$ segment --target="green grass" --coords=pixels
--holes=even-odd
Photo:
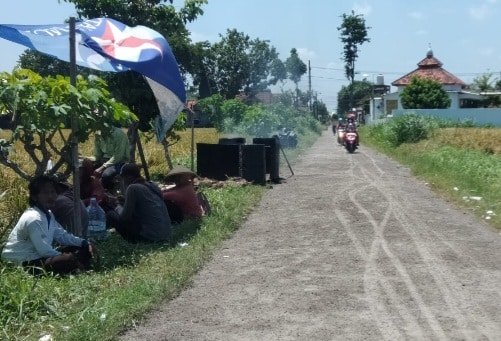
[[[492,153],[492,148],[487,149],[480,143],[475,143],[475,136],[483,136],[479,134],[472,134],[473,129],[478,132],[478,128],[464,129],[458,130],[455,134],[464,134],[463,138],[444,140],[440,130],[445,128],[438,129],[426,139],[416,143],[404,143],[398,146],[393,146],[385,140],[381,131],[389,128],[373,127],[364,127],[361,131],[361,141],[373,147],[410,167],[414,174],[428,182],[435,191],[459,206],[469,209],[494,228],[501,229],[501,155]],[[500,129],[487,129],[490,134],[500,134]],[[475,200],[470,197],[481,197],[481,200]],[[491,210],[495,215],[486,213]],[[476,144],[479,148],[471,148]]]
[[[188,222],[176,227],[173,232],[173,239],[170,245],[153,244],[129,244],[116,235],[98,243],[99,261],[92,272],[63,278],[50,276],[36,277],[29,275],[19,268],[0,261],[0,340],[38,340],[42,335],[51,334],[54,340],[112,340],[123,330],[139,322],[145,313],[155,308],[160,301],[173,298],[189,284],[192,277],[211,256],[216,249],[241,225],[247,215],[260,200],[267,187],[252,186],[235,186],[230,182],[222,188],[202,188],[212,205],[212,214],[198,223]],[[3,205],[8,205],[10,214],[0,221],[0,226],[8,227],[0,232],[4,234],[26,206],[26,192],[24,182],[7,173],[0,182],[0,186],[14,192],[4,200]],[[316,132],[306,132],[300,139],[299,149],[286,149],[287,157],[291,163],[319,137]],[[160,159],[161,151],[157,145],[152,144],[148,151],[147,158],[154,175],[164,174],[165,162]],[[184,151],[173,155],[174,161],[187,163],[189,157],[184,146]],[[281,177],[289,172],[281,154]],[[207,131],[211,139],[215,139],[213,132]],[[5,172],[5,168],[0,168],[0,172]]]
[[[225,238],[228,238],[259,200],[265,188],[251,185],[240,187],[227,186],[219,189],[204,189],[213,205],[213,212],[200,223],[186,223],[174,229],[172,245],[128,244],[116,235],[97,244],[101,259],[94,272],[63,278],[56,278],[49,276],[37,278],[30,276],[18,268],[6,266],[1,267],[0,291],[2,296],[0,311],[2,327],[0,339],[35,339],[45,334],[50,334],[57,340],[102,340],[111,339],[127,326],[137,322],[144,313],[152,308],[162,299],[172,298],[189,283],[191,276],[198,270]],[[179,243],[188,243],[182,248]]]

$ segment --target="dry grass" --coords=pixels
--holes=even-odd
[[[0,164],[0,242],[6,230],[10,228],[25,208],[27,201],[27,183],[7,167]],[[166,174],[168,167],[165,159],[162,145],[156,142],[155,138],[149,139],[145,136],[141,134],[141,138],[146,159],[149,166],[151,174]],[[182,140],[170,147],[170,151],[172,158],[175,163],[183,163],[189,166],[191,146],[191,130],[187,129],[186,131],[180,133]],[[11,159],[22,166],[22,168],[29,173],[33,173],[34,166],[31,160],[23,149],[22,144],[17,143],[14,147],[11,153]],[[197,128],[195,131],[195,143],[217,143],[220,135],[212,128]],[[93,156],[93,145],[94,138],[91,136],[89,140],[79,145],[79,151],[82,156]],[[9,138],[11,133],[8,131],[0,131],[0,138]],[[61,146],[63,141],[60,137],[55,138],[56,145]],[[67,137],[68,131],[63,133]],[[139,156],[137,160],[139,163]]]
[[[473,149],[487,152],[491,154],[501,154],[501,129],[470,128],[446,128],[438,130],[432,139],[440,144],[450,145],[465,149]]]

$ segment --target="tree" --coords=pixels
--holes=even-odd
[[[127,25],[132,26],[143,25],[151,28],[162,34],[168,41],[183,72],[190,71],[191,62],[190,37],[186,24],[195,20],[199,16],[203,14],[202,5],[207,4],[207,0],[185,0],[184,5],[177,10],[173,4],[174,0],[137,0],[133,1],[127,0],[64,0],[65,2],[74,3],[78,16],[82,18],[111,17]]]
[[[270,74],[272,78],[270,82],[274,85],[279,81],[284,81],[287,77],[287,73],[285,65],[280,59],[277,58],[272,62],[271,67],[271,72]]]
[[[250,40],[249,36],[234,29],[228,29],[225,36],[220,35],[221,40],[213,45],[212,49],[215,59],[216,64],[214,77],[219,93],[226,99],[234,98],[243,88],[248,81],[251,73],[251,62],[249,54],[250,44]]]
[[[271,46],[268,41],[258,39],[254,39],[250,44],[249,58],[251,63],[250,68],[250,74],[246,86],[246,92],[254,93],[265,89],[270,85],[274,85],[279,81],[285,79],[284,67],[282,62],[278,57],[275,47]]]
[[[446,91],[442,88],[441,84],[431,79],[419,77],[413,77],[410,82],[401,93],[400,98],[403,108],[408,109],[440,109],[449,108],[451,101]]]
[[[111,17],[129,26],[143,25],[151,28],[162,34],[168,41],[179,64],[181,72],[184,74],[193,72],[192,49],[190,37],[186,24],[193,21],[199,16],[203,14],[202,5],[206,4],[208,0],[185,0],[184,5],[177,10],[173,4],[174,0],[63,0],[74,4],[80,18]],[[140,119],[139,127],[143,130],[150,130],[152,123],[152,119],[158,115],[158,110],[155,98],[151,90],[140,74],[133,72],[127,74],[121,73],[114,74],[110,73],[103,76],[110,85],[114,95],[125,103]],[[181,126],[175,123],[167,134],[166,140],[175,139],[174,128]],[[129,133],[134,138],[130,145],[135,146],[137,134],[135,125]],[[164,146],[168,145],[167,141]]]
[[[364,107],[364,111],[368,111],[368,101],[365,100],[371,97],[372,91],[372,83],[365,80],[363,81],[355,81],[347,86],[343,86],[338,93],[337,100],[337,112],[341,117],[355,105],[359,106],[360,105]]]
[[[287,72],[288,78],[295,83],[296,91],[298,88],[298,84],[301,79],[302,75],[306,73],[307,69],[306,65],[299,57],[296,49],[292,48],[290,52],[290,56],[286,59],[285,64],[285,68]]]
[[[213,76],[215,73],[215,58],[211,44],[207,41],[202,42],[198,42],[192,45],[192,72],[193,86],[196,88],[192,90],[197,93],[199,100],[208,97],[217,92],[217,86]]]
[[[279,81],[285,79],[283,64],[278,57],[276,50],[268,41],[257,39],[252,40],[249,36],[235,29],[227,30],[226,35],[220,35],[221,40],[213,45],[210,53],[206,53],[207,60],[203,64],[203,69],[205,73],[211,73],[209,78],[214,80],[217,90],[224,98],[229,99],[233,98],[242,91],[252,96],[256,92],[266,89],[268,85],[275,84]],[[200,83],[201,77],[195,80]]]
[[[218,92],[209,97],[205,98],[201,100],[197,104],[201,111],[205,113],[209,116],[210,120],[214,126],[218,131],[222,131],[224,127],[224,117],[222,109],[222,106],[224,102],[224,98]]]
[[[64,75],[69,75],[69,63],[59,60],[54,57],[47,55],[41,53],[35,50],[28,49],[23,52],[20,56],[17,64],[21,68],[33,70],[43,77],[51,76]],[[85,68],[78,68],[78,73],[82,74]],[[84,74],[88,74],[88,72]]]
[[[493,78],[493,73],[488,73],[480,76],[474,79],[471,88],[476,91],[481,92],[485,92],[492,91],[501,90],[501,79]],[[501,96],[490,95],[480,102],[483,107],[499,107],[501,104]]]
[[[367,36],[369,27],[366,27],[364,17],[360,14],[356,14],[353,10],[350,15],[344,14],[342,16],[342,24],[337,28],[341,35],[340,39],[344,45],[343,48],[343,59],[345,63],[345,75],[350,82],[353,85],[355,72],[355,62],[358,57],[358,47],[366,42],[370,42],[370,40]],[[353,99],[350,100],[350,109],[353,105]]]
[[[312,108],[314,117],[315,118],[324,123],[328,121],[329,117],[329,113],[326,106],[324,102],[315,98],[312,104]]]
[[[68,77],[59,76],[53,77],[42,77],[33,71],[24,69],[15,69],[12,74],[4,72],[0,74],[0,111],[5,115],[9,115],[13,124],[12,134],[10,139],[0,139],[0,163],[10,168],[23,178],[29,180],[34,176],[42,175],[46,170],[49,159],[57,157],[53,162],[54,166],[50,172],[55,173],[66,165],[66,174],[71,171],[71,141],[74,134],[79,142],[85,141],[93,131],[100,130],[105,134],[116,124],[130,124],[136,117],[123,105],[111,98],[105,82],[96,76],[90,76],[86,78],[79,76],[75,87],[71,85]],[[9,155],[11,149],[18,140],[22,144],[25,151],[32,161],[35,170],[23,169]],[[78,120],[79,131],[71,131],[70,136],[66,137],[61,130],[70,127],[71,115],[75,115]],[[63,141],[63,145],[59,146],[53,141],[57,133]]]
[[[495,90],[494,80],[492,79],[493,75],[492,73],[487,73],[479,76],[474,79],[472,84],[471,85],[472,90],[483,92]]]

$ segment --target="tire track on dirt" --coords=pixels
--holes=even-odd
[[[455,274],[449,271],[448,267],[441,263],[437,257],[431,254],[429,250],[424,246],[424,242],[411,226],[423,226],[422,222],[412,221],[411,215],[405,214],[406,210],[400,202],[405,202],[390,195],[391,191],[387,188],[381,186],[382,182],[374,180],[374,176],[368,170],[361,166],[361,172],[380,192],[388,201],[392,203],[394,216],[412,239],[415,248],[418,253],[425,264],[428,272],[433,279],[435,284],[446,304],[449,311],[456,321],[463,335],[468,339],[474,339],[478,334],[474,332],[476,330],[486,336],[492,338],[496,336],[496,331],[491,328],[485,328],[485,323],[475,318],[470,309],[462,303],[467,301],[462,292],[457,290],[449,285],[451,279],[458,284],[459,280]],[[493,326],[496,324],[486,316],[489,314],[484,314],[488,326]],[[451,249],[454,253],[459,254],[449,243],[443,243],[446,247]],[[434,231],[425,225],[425,230],[432,233],[438,237]],[[374,161],[371,157],[364,153],[365,156]],[[442,238],[437,239],[442,242]]]
[[[418,321],[412,314],[402,301],[394,288],[379,269],[375,261],[377,257],[381,244],[381,236],[390,217],[392,212],[391,205],[389,205],[380,224],[372,224],[373,228],[381,231],[381,233],[375,233],[375,238],[371,244],[369,252],[367,252],[355,233],[350,227],[350,222],[338,208],[333,211],[342,225],[361,257],[365,262],[365,269],[363,279],[365,293],[370,304],[370,308],[373,316],[376,320],[381,333],[385,339],[394,340],[397,336],[402,337],[400,330],[395,325],[389,313],[384,306],[384,302],[378,301],[377,292],[377,287],[373,285],[372,279],[376,280],[392,303],[394,308],[398,311],[399,315],[403,318],[419,339],[424,339],[424,334],[423,330],[419,325]],[[360,206],[354,199],[355,195],[366,190],[372,183],[371,179],[366,179],[369,183],[362,186],[358,183],[358,187],[355,191],[351,185],[337,195],[342,197],[347,195],[354,204]],[[355,161],[355,155],[348,153],[348,159],[350,163],[350,181],[352,184],[365,180],[357,176],[354,170],[360,166]],[[385,174],[374,161],[374,167],[380,175]]]
[[[442,244],[466,265],[473,268],[481,268],[482,265],[472,257],[464,252],[460,252],[450,243],[446,239],[448,236],[438,233],[436,229],[408,214],[410,208],[409,203],[391,196],[392,190],[386,186],[385,188],[379,188],[380,192],[393,202],[398,209],[395,210],[395,218],[398,219],[409,235],[412,237],[417,250],[422,258],[427,262],[429,269],[436,267],[439,262],[439,271],[429,271],[431,275],[436,276],[435,280],[443,284],[443,288],[447,288],[444,298],[449,299],[449,303],[454,306],[459,305],[459,311],[460,321],[465,314],[474,317],[468,304],[463,304],[469,300],[458,289],[453,287],[448,283],[459,283],[461,280],[445,265],[438,261],[438,257],[426,247],[426,241],[421,239],[412,226],[418,226],[428,234],[434,235],[433,242],[439,241]],[[489,325],[496,325],[492,320],[488,318],[489,314],[485,310],[483,316],[485,316]],[[475,329],[474,326],[483,325],[478,321],[469,322],[469,327]],[[495,336],[501,332],[498,327],[491,332],[491,336]],[[367,178],[373,178],[370,172],[364,168],[363,170]],[[365,153],[363,154],[374,163],[374,159],[369,155]],[[497,290],[498,300],[500,295]],[[449,281],[452,277],[453,281]]]
[[[364,191],[364,187],[356,191],[348,192],[350,200],[367,219],[368,223],[372,226],[375,236],[368,254],[367,268],[370,270],[371,266],[376,267],[377,265],[375,261],[380,250],[385,254],[399,274],[407,289],[417,306],[419,310],[425,317],[431,329],[439,339],[446,339],[445,333],[441,327],[440,323],[425,302],[413,281],[406,268],[395,253],[391,249],[384,235],[384,231],[387,223],[390,217],[393,213],[392,204],[388,200],[388,207],[384,215],[383,221],[379,224],[370,211],[363,206],[356,198],[357,194]],[[413,327],[418,325],[417,320],[410,320]]]
[[[381,333],[386,340],[394,340],[398,338],[404,338],[398,327],[396,327],[387,309],[385,308],[384,303],[379,301],[376,293],[377,287],[373,285],[376,281],[381,287],[392,302],[394,306],[401,316],[416,332],[419,338],[424,338],[422,330],[417,321],[402,303],[391,284],[377,267],[377,265],[366,251],[364,247],[350,227],[350,222],[339,209],[333,211],[352,241],[359,254],[366,264],[363,278],[365,293],[373,316],[376,320]],[[392,330],[387,330],[389,326]]]

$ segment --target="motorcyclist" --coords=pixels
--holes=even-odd
[[[346,131],[348,132],[352,132],[356,133],[356,144],[358,147],[359,143],[359,135],[357,130],[357,126],[355,121],[353,117],[349,117],[348,120],[347,126],[346,127]]]

